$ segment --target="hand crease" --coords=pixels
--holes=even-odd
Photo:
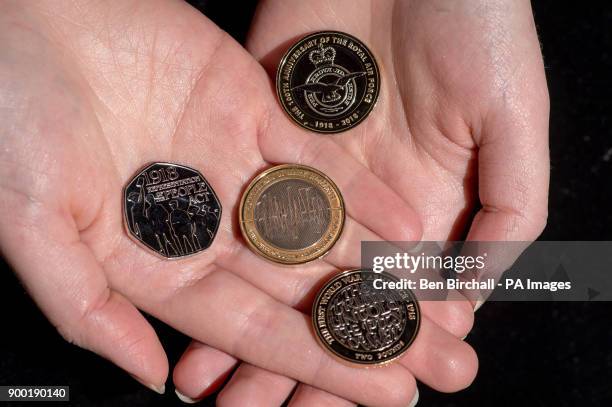
[[[181,124],[185,116],[187,109],[198,86],[201,80],[214,63],[215,56],[227,40],[227,34],[221,32],[219,39],[215,45],[206,64],[204,64],[198,72],[191,88],[187,95],[187,96],[183,103],[175,124],[173,132],[170,137],[170,156],[172,156],[172,147],[175,143],[174,142]]]

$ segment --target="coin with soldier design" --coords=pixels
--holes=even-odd
[[[245,190],[239,208],[239,216],[241,231],[250,248],[258,254],[277,263],[288,264],[299,264],[320,258],[330,250],[340,236],[344,223],[345,213],[343,200],[339,190],[332,180],[320,171],[307,166],[286,164],[273,167],[259,174]]]
[[[359,269],[343,272],[330,279],[318,292],[312,310],[312,322],[317,339],[332,355],[350,363],[367,366],[387,364],[400,357],[409,347],[416,337],[420,326],[420,311],[415,295],[409,289],[390,289],[383,285],[384,282],[399,282],[398,278],[386,272],[376,273],[370,270]]]
[[[182,165],[167,163],[154,163],[139,171],[124,188],[124,214],[125,224],[129,235],[145,247],[165,258],[178,258],[188,256],[206,249],[211,245],[219,226],[222,208],[219,200],[207,180],[196,170]]]
[[[307,129],[322,133],[337,133],[353,128],[364,120],[373,108],[377,100],[380,87],[380,77],[377,64],[370,50],[358,39],[348,34],[335,31],[322,31],[304,37],[291,47],[282,58],[277,71],[276,82],[277,95],[285,111],[297,124]]]

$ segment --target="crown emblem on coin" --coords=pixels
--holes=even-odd
[[[330,65],[334,63],[335,55],[336,57],[336,52],[333,47],[330,46],[324,47],[323,44],[319,44],[319,49],[312,50],[309,54],[309,59],[315,66],[324,65]]]

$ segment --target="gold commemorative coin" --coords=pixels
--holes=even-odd
[[[329,251],[338,239],[343,229],[345,214],[344,204],[340,191],[331,179],[321,172],[308,166],[287,164],[273,167],[259,174],[247,187],[242,197],[239,209],[239,220],[242,233],[247,243],[254,252],[274,262],[285,264],[298,264],[308,262],[321,257]]]
[[[337,133],[351,129],[365,120],[375,106],[380,90],[380,75],[377,63],[372,53],[362,41],[346,33],[335,31],[321,31],[306,36],[289,48],[279,63],[276,78],[276,90],[281,105],[290,118],[301,127],[319,133]]]
[[[324,349],[340,360],[354,365],[369,366],[385,365],[395,360],[405,353],[417,336],[420,326],[420,311],[416,297],[409,289],[390,289],[386,283],[400,281],[397,277],[385,272],[377,273],[370,270],[357,269],[344,272],[332,277],[319,291],[313,305],[312,314],[312,321],[316,337]]]

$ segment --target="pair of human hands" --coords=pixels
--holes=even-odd
[[[86,2],[3,2],[0,17],[0,118],[2,133],[0,242],[3,253],[44,313],[67,340],[104,356],[156,391],[162,390],[168,374],[168,361],[155,332],[138,310],[145,311],[195,339],[174,369],[174,384],[181,393],[195,400],[213,390],[241,359],[242,363],[217,399],[221,405],[279,405],[300,381],[291,402],[306,405],[407,405],[417,394],[415,378],[440,391],[456,391],[470,384],[478,363],[473,349],[461,340],[473,325],[473,310],[468,302],[422,302],[423,322],[417,339],[399,363],[381,369],[355,369],[335,361],[319,347],[309,329],[308,307],[319,284],[340,269],[358,266],[361,240],[444,240],[461,238],[470,221],[468,240],[533,240],[546,222],[548,175],[548,99],[541,57],[529,2],[505,0],[308,1],[262,0],[247,41],[248,52],[187,3],[173,0]],[[343,235],[326,259],[295,268],[279,267],[253,255],[239,237],[236,206],[244,187],[255,174],[274,163],[300,163],[322,170],[337,183],[346,200],[347,220]],[[334,29],[350,33],[368,44],[380,64],[382,88],[377,106],[364,123],[349,131],[331,136],[317,135],[297,127],[282,113],[270,78],[283,52],[299,37],[313,31]],[[219,232],[212,246],[203,253],[179,261],[164,261],[135,245],[122,229],[121,188],[140,167],[152,161],[177,162],[200,170],[215,190],[224,208]],[[478,199],[483,207],[471,222],[471,212]]]

